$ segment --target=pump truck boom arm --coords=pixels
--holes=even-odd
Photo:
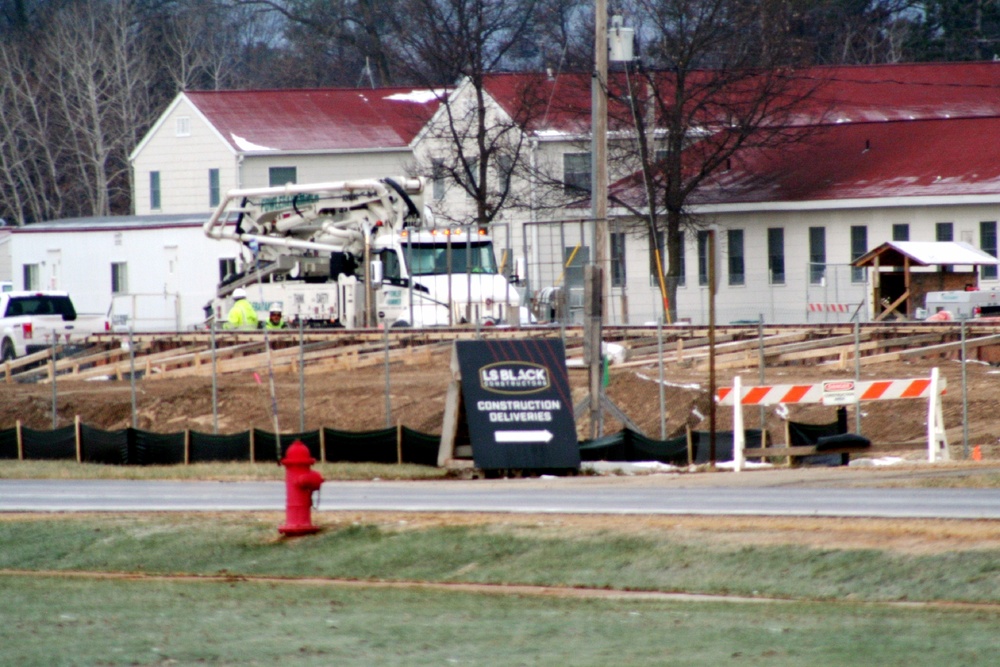
[[[275,252],[264,253],[270,256],[286,254],[278,248],[302,251],[346,252],[359,257],[362,253],[366,236],[377,226],[383,225],[394,231],[399,231],[406,225],[420,226],[423,215],[412,198],[422,192],[423,184],[417,179],[386,179],[329,182],[303,185],[291,184],[276,187],[231,190],[204,225],[204,232],[209,238],[273,247]],[[231,212],[239,214],[234,226],[228,216]],[[241,202],[234,209],[233,202]]]

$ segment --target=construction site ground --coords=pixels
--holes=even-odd
[[[376,342],[366,355],[333,356],[321,363],[305,363],[305,373],[298,372],[294,347],[268,365],[265,353],[245,358],[237,370],[217,374],[214,382],[207,363],[178,372],[136,362],[146,373],[134,383],[91,367],[85,380],[73,374],[57,376],[55,387],[42,373],[33,380],[0,382],[0,428],[11,428],[18,422],[31,429],[52,429],[53,396],[57,402],[58,426],[70,425],[77,416],[83,424],[112,431],[132,426],[133,386],[136,410],[135,424],[139,429],[165,433],[184,431],[231,433],[253,428],[274,431],[276,406],[278,430],[288,433],[325,427],[348,431],[370,431],[400,424],[423,433],[440,434],[450,375],[451,344],[439,342],[393,352],[388,369]],[[626,353],[624,362],[610,367],[606,394],[646,436],[656,439],[682,436],[687,428],[706,432],[710,429],[709,373],[703,360],[689,355],[677,362],[673,349],[668,347],[660,378],[660,366],[655,356]],[[983,459],[1000,459],[1000,367],[971,359],[966,365],[966,404],[963,408],[962,365],[953,354],[882,361],[861,366],[860,380],[928,378],[935,367],[948,384],[943,400],[944,421],[953,459],[965,456],[967,412],[967,446],[979,446]],[[928,400],[912,399],[861,403],[861,434],[872,440],[874,451],[920,460],[926,458]],[[855,378],[854,364],[810,361],[767,367],[763,383],[753,360],[739,368],[723,367],[715,371],[715,387],[730,386],[734,375],[740,374],[743,385],[805,383]],[[760,428],[762,416],[770,443],[783,444],[785,419],[808,423],[835,422],[836,408],[819,405],[782,405],[765,408],[743,408],[746,428]],[[598,428],[592,430],[588,413],[577,420],[579,437],[586,440],[596,431],[615,434],[624,425],[605,412]],[[576,404],[588,397],[588,370],[570,366],[569,375]],[[731,429],[732,407],[717,406],[715,412],[716,430]],[[851,406],[848,415],[850,431],[856,430],[855,408]]]
[[[756,470],[742,473],[711,472],[568,480],[572,483],[819,486],[916,485],[934,486],[995,484],[1000,475],[1000,369],[984,361],[966,363],[967,406],[963,409],[962,366],[954,352],[883,359],[861,366],[861,380],[927,378],[935,367],[948,384],[942,407],[953,462],[928,464],[926,443],[927,401],[920,399],[863,403],[860,433],[873,441],[872,457],[897,456],[905,462],[890,467]],[[366,354],[306,364],[304,374],[285,359],[268,367],[262,354],[214,379],[219,433],[274,428],[274,405],[280,431],[291,432],[327,427],[349,431],[369,431],[399,424],[426,433],[440,433],[450,381],[451,342],[440,341],[391,355],[388,371],[376,340]],[[697,539],[916,550],[996,548],[1000,540],[994,521],[956,521],[741,517],[723,518],[668,517],[637,519],[626,524],[610,517],[544,517],[553,527],[576,531],[622,529],[624,525],[674,531]],[[624,361],[611,367],[607,395],[645,435],[656,438],[680,436],[688,428],[709,431],[709,373],[692,348],[667,347],[661,385],[660,366],[647,341],[628,344]],[[60,427],[79,421],[99,429],[116,430],[132,426],[132,382],[113,373],[82,379],[59,375],[55,387],[41,375],[32,382],[0,381],[0,427],[52,428],[52,402],[55,395]],[[135,382],[136,426],[153,432],[213,431],[213,377],[202,367],[198,374],[171,373],[141,362],[145,378]],[[834,350],[831,358],[769,366],[765,371],[766,384],[811,383],[856,376],[853,362]],[[459,513],[436,515],[372,513],[351,516],[335,514],[323,516],[333,524],[361,521],[414,528],[435,522],[520,524],[533,518]],[[817,405],[767,407],[763,414],[771,443],[784,443],[784,418],[810,423],[834,422],[836,408]],[[738,372],[745,384],[759,384],[760,371],[752,359],[756,344],[747,346],[750,362],[716,369],[716,386],[728,386]],[[569,369],[575,402],[587,397],[588,373],[584,368]],[[966,461],[963,413],[968,412],[968,449],[978,446],[982,461]],[[716,429],[731,428],[732,408],[716,408]],[[746,427],[760,427],[761,409],[745,408]],[[586,415],[577,422],[580,438],[588,438],[592,429]],[[623,424],[605,415],[603,433],[616,433]],[[579,347],[568,343],[571,359],[579,357]],[[847,419],[852,432],[856,424],[853,406]],[[504,481],[479,480],[473,483],[492,484]]]

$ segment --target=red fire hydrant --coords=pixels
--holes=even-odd
[[[310,468],[316,461],[311,456],[307,446],[297,439],[289,447],[281,463],[286,469],[286,523],[278,528],[280,533],[289,536],[304,535],[319,532],[319,527],[313,525],[311,521],[312,494],[319,489],[324,480],[320,474]]]

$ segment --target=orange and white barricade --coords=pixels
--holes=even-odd
[[[941,399],[946,387],[946,380],[940,377],[938,368],[933,368],[930,378],[868,381],[842,380],[825,381],[819,384],[742,386],[739,376],[734,377],[733,386],[718,388],[716,395],[717,405],[734,405],[733,429],[734,433],[734,466],[737,471],[741,470],[745,463],[744,451],[745,447],[742,407],[796,404],[852,405],[864,401],[907,399],[928,399],[927,422],[928,458],[931,462],[950,459],[944,424]]]

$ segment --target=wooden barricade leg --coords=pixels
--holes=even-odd
[[[790,422],[786,417],[785,422],[785,443],[786,447],[791,447]],[[792,467],[793,463],[793,457],[790,455],[786,457],[786,467]]]

